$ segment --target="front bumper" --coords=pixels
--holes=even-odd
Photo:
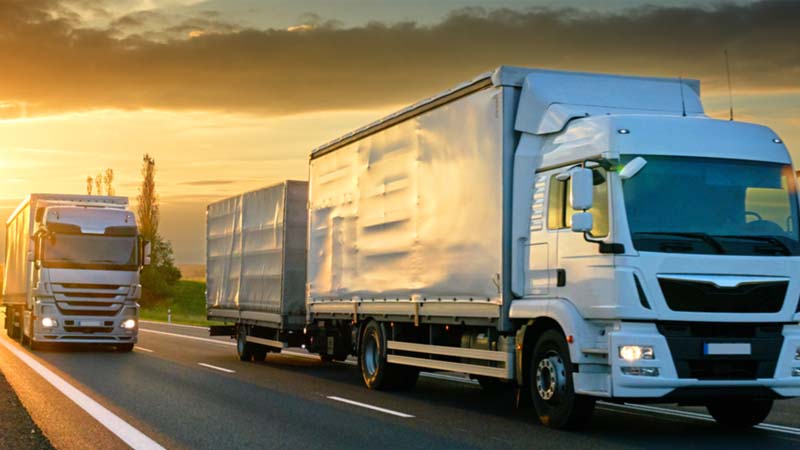
[[[45,343],[75,343],[98,344],[134,344],[138,342],[138,306],[124,306],[116,316],[95,316],[69,315],[61,314],[57,308],[42,304],[34,322],[34,338],[36,342]],[[43,327],[42,320],[45,316],[57,321],[57,326],[49,327]],[[131,329],[122,328],[122,323],[129,319],[136,319],[137,326]]]
[[[794,358],[800,345],[800,326],[793,324],[782,326],[782,343],[771,376],[755,377],[750,379],[702,379],[679,376],[671,349],[666,337],[660,333],[655,323],[638,323],[622,322],[618,328],[608,333],[609,343],[610,378],[611,396],[617,399],[661,399],[665,401],[681,401],[683,397],[724,396],[749,396],[794,397],[800,396],[800,376],[792,376],[793,369],[800,369],[800,360]],[[624,345],[653,346],[654,359],[629,362],[620,357],[618,348]],[[658,376],[632,375],[623,372],[623,367],[658,368]],[[748,339],[739,337],[723,339],[713,337],[714,341],[726,340],[732,342],[744,342]]]

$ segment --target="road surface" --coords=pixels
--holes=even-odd
[[[325,364],[297,349],[269,355],[265,363],[246,363],[238,361],[231,339],[210,337],[203,328],[143,322],[138,347],[129,355],[95,348],[48,349],[32,353],[7,338],[4,332],[0,338],[0,367],[39,426],[57,448],[125,448],[129,446],[176,448],[426,449],[603,448],[800,448],[800,400],[779,401],[763,428],[739,432],[726,431],[710,421],[703,408],[599,405],[589,429],[578,432],[553,431],[537,424],[530,410],[513,408],[511,395],[491,395],[459,376],[435,374],[422,376],[416,389],[403,392],[371,392],[364,387],[354,363]],[[44,380],[40,374],[50,372],[61,390]],[[39,373],[28,365],[39,363]]]

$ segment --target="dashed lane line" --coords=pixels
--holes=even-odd
[[[368,404],[355,401],[340,397],[334,396],[327,396],[328,399],[336,401],[363,408],[368,409],[403,418],[414,418],[415,416],[408,414],[384,408]]]

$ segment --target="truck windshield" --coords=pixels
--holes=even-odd
[[[623,193],[629,226],[635,248],[641,251],[744,255],[781,256],[800,255],[800,240],[798,236],[798,211],[795,179],[790,165],[775,163],[709,158],[642,155],[647,162],[641,171],[623,182]],[[623,165],[637,156],[631,155],[622,159]]]
[[[53,233],[42,240],[43,258],[43,266],[53,268],[72,268],[106,270],[138,270],[138,251],[137,238],[133,236],[115,236]]]

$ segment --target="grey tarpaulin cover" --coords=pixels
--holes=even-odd
[[[213,316],[213,309],[262,312],[286,315],[304,315],[304,300],[307,218],[306,209],[308,186],[304,181],[286,181],[279,184],[229,198],[210,204],[207,209],[207,288],[206,301],[209,315]]]

